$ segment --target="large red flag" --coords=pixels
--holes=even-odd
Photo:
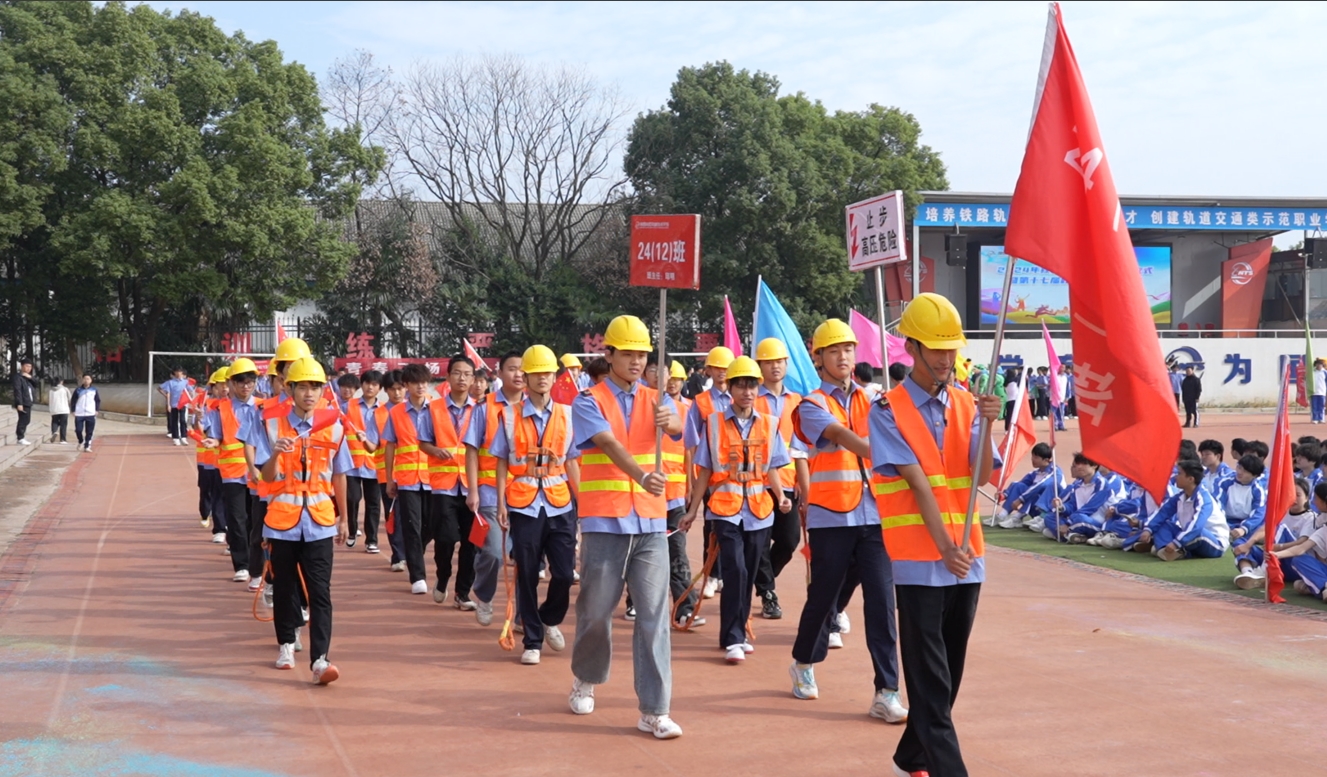
[[[1265,529],[1266,587],[1267,601],[1277,603],[1286,601],[1279,595],[1284,587],[1284,577],[1279,560],[1271,553],[1279,524],[1295,501],[1294,468],[1288,413],[1288,388],[1290,380],[1290,369],[1287,365],[1282,384],[1270,455],[1270,463],[1267,492]]]
[[[1022,388],[1014,410],[1015,418],[1002,446],[1001,457],[1003,465],[998,478],[998,490],[1002,494],[1011,482],[1016,465],[1037,443],[1033,419],[1027,397],[1026,374],[1022,382]]]
[[[1006,252],[1061,276],[1069,285],[1078,411],[1085,455],[1143,486],[1159,501],[1164,497],[1181,435],[1155,327],[1095,117],[1075,57],[1061,20],[1059,4],[1052,4],[1030,136],[1012,202],[1005,243]]]

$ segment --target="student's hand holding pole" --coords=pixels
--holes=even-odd
[[[289,437],[283,437],[276,440],[273,444],[273,450],[277,453],[289,453],[294,451],[297,438]]]
[[[791,511],[793,502],[785,495],[779,498],[778,509],[780,513],[787,513]]]

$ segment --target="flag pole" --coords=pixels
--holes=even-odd
[[[997,488],[995,502],[989,526],[996,527],[996,516],[1002,504],[1004,492],[1008,485],[1008,481],[1002,473],[1010,471],[1006,468],[1002,470],[1000,482],[1005,487]],[[1001,453],[1001,462],[1008,462],[1014,439],[1016,435],[1016,419],[1011,419],[1015,431],[1007,432]],[[1020,400],[1010,412],[1017,413],[1021,411],[1020,402],[1025,400],[1025,394],[1020,392]],[[993,394],[994,375],[987,382],[986,391]]]
[[[666,362],[666,330],[667,300],[667,287],[660,287],[659,332],[659,355],[656,367],[656,383],[663,379]],[[656,426],[655,472],[663,473],[662,458],[662,451],[663,429]],[[658,391],[658,407],[661,407],[667,391]],[[662,384],[666,387],[666,382]]]
[[[886,390],[894,388],[889,373],[888,346],[888,339],[883,275],[884,271],[884,265],[878,265],[875,269],[875,286],[877,309],[879,324],[881,367],[884,376],[883,385]]]
[[[993,376],[998,367],[1003,340],[1015,260],[1014,256],[1008,256],[1006,265],[1000,302],[1000,309],[996,322],[989,373]],[[962,548],[966,553],[971,551],[970,539],[977,496],[977,490],[975,482],[969,493],[969,497],[965,518]],[[980,421],[978,451],[973,467],[979,470],[981,461],[989,450],[992,428],[992,422],[983,416]]]

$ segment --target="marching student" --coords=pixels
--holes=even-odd
[[[989,394],[976,397],[952,383],[957,350],[967,344],[959,314],[946,297],[924,292],[906,306],[898,330],[915,365],[911,374],[870,409],[870,454],[877,482],[875,492],[886,547],[892,560],[898,605],[900,650],[912,708],[891,762],[894,774],[960,777],[967,774],[952,719],[952,710],[963,674],[969,637],[985,575],[982,522],[974,520],[969,547],[963,547],[964,521],[971,489],[985,485],[1001,465],[993,444],[982,450],[979,430],[982,420],[992,424],[1000,414],[999,398]]]
[[[678,530],[686,514],[692,467],[691,459],[682,440],[665,435],[662,442],[664,465],[668,480],[665,492],[667,515],[668,544],[670,568],[670,592],[676,611],[678,628],[685,628],[689,619],[691,628],[706,625],[705,617],[691,618],[699,598],[699,592],[690,588],[692,573],[686,550],[687,531]],[[687,377],[685,368],[678,361],[672,361],[665,391],[677,408],[681,417],[687,417],[693,402],[682,395],[681,390]],[[685,602],[678,606],[677,601],[686,592],[687,597]]]
[[[248,427],[244,441],[253,447],[255,465],[260,467],[268,501],[262,534],[270,549],[275,631],[279,647],[276,669],[293,669],[299,630],[305,621],[301,611],[301,585],[307,592],[310,633],[310,665],[313,684],[326,685],[339,678],[339,669],[328,662],[333,610],[330,585],[334,544],[344,544],[348,536],[345,477],[354,467],[339,420],[319,429],[314,416],[327,381],[323,367],[311,357],[297,359],[281,372],[291,400],[288,413]]]
[[[470,423],[463,438],[466,460],[464,472],[467,480],[467,507],[471,514],[477,514],[491,525],[483,547],[477,550],[474,560],[474,580],[471,589],[477,623],[482,626],[490,626],[493,616],[493,602],[506,551],[502,543],[502,532],[493,530],[492,525],[497,521],[497,459],[491,451],[501,427],[501,413],[507,405],[521,406],[525,384],[521,353],[512,351],[500,357],[498,369],[503,377],[501,389],[485,396],[482,404],[472,410]]]
[[[778,429],[779,418],[754,410],[761,377],[760,367],[748,356],[734,358],[727,371],[727,385],[731,400],[729,410],[714,413],[702,423],[703,442],[697,447],[695,459],[696,477],[691,497],[693,507],[678,529],[684,533],[698,517],[713,522],[725,578],[720,605],[719,648],[726,650],[725,661],[740,664],[754,649],[747,640],[745,628],[750,615],[753,585],[761,559],[768,548],[776,501],[781,512],[792,513],[791,499],[784,495],[778,469],[792,462]]]
[[[397,503],[396,498],[388,494],[387,484],[386,445],[382,438],[382,432],[385,428],[391,409],[405,401],[406,388],[401,375],[401,370],[397,369],[383,374],[382,389],[387,401],[379,403],[375,410],[374,417],[380,443],[375,453],[374,464],[382,502],[383,520],[387,521],[392,515]],[[404,540],[398,513],[395,519],[391,519],[387,527],[388,543],[391,550],[390,563],[390,570],[394,572],[403,572],[406,568]]]
[[[1072,544],[1082,544],[1102,531],[1106,520],[1105,508],[1109,506],[1114,493],[1098,463],[1086,457],[1080,452],[1075,452],[1070,474],[1076,479],[1052,498],[1050,508],[1043,516],[1045,524],[1042,534],[1050,539],[1067,541]]]
[[[337,380],[342,396],[342,410],[354,431],[347,429],[347,441],[355,468],[347,475],[348,538],[346,547],[353,547],[361,533],[365,538],[365,553],[379,554],[378,529],[382,506],[377,470],[380,442],[378,425],[375,418],[382,379],[382,373],[371,369],[359,376],[347,374]],[[364,506],[364,519],[361,530],[359,522],[359,506],[362,498]],[[357,388],[361,393],[360,398],[353,395]]]
[[[182,446],[187,433],[183,408],[179,407],[181,396],[190,389],[186,372],[183,367],[176,366],[171,372],[171,378],[157,387],[157,391],[165,397],[167,401],[168,436],[172,438],[174,446]]]
[[[481,368],[476,371],[474,380],[471,385],[470,390],[470,397],[477,403],[483,403],[490,389],[490,382],[487,371]]]
[[[1033,469],[1019,481],[1008,486],[1005,491],[1004,500],[996,515],[999,527],[1007,529],[1021,528],[1025,516],[1035,517],[1041,513],[1036,507],[1043,494],[1050,488],[1057,494],[1064,486],[1063,474],[1060,468],[1053,464],[1053,452],[1050,445],[1039,441],[1031,450],[1030,457]]]
[[[407,364],[400,372],[406,391],[406,400],[390,409],[381,437],[386,444],[385,459],[388,497],[395,499],[397,533],[401,533],[405,561],[410,580],[412,594],[422,595],[429,592],[423,558],[423,536],[426,502],[429,497],[427,455],[442,458],[442,452],[434,445],[435,433],[427,396],[430,389],[430,372],[421,364]]]
[[[205,446],[202,438],[196,442],[196,457],[200,495],[199,509],[201,525],[210,532],[214,543],[221,544],[227,542],[225,510],[225,501],[222,494],[222,482],[217,463],[219,454],[216,448]],[[221,367],[210,376],[208,386],[208,400],[205,406],[207,412],[215,409],[219,403],[227,398],[229,367]],[[203,417],[197,417],[194,426],[201,434]]]
[[[453,604],[458,610],[475,611],[476,605],[470,600],[470,591],[475,579],[475,548],[469,539],[474,514],[467,505],[464,437],[471,423],[475,403],[468,393],[474,377],[474,363],[459,353],[449,360],[445,395],[428,404],[438,455],[429,452],[427,459],[431,506],[423,537],[423,544],[433,541],[436,582],[433,591],[433,602],[440,604],[446,600],[446,586],[451,577],[453,553],[458,556]]]
[[[693,404],[686,417],[683,441],[687,453],[694,462],[696,448],[701,442],[699,431],[704,420],[714,413],[726,411],[730,404],[730,398],[726,391],[726,372],[734,357],[733,351],[723,346],[717,346],[708,352],[705,362],[705,372],[712,384],[709,388],[693,397]],[[703,598],[709,599],[722,589],[722,561],[716,561],[712,568],[710,577],[705,581],[701,594]],[[706,521],[703,534],[705,547],[709,546],[711,528]]]
[[[203,427],[207,436],[203,445],[217,450],[217,463],[226,518],[226,533],[235,582],[251,582],[251,565],[249,557],[250,511],[249,481],[251,464],[246,455],[245,440],[250,427],[261,422],[259,412],[252,400],[253,389],[257,378],[257,367],[250,359],[242,357],[234,360],[228,370],[228,396],[206,414]],[[260,557],[256,566],[261,573],[262,564]]]
[[[1235,473],[1233,469],[1223,461],[1225,447],[1221,442],[1213,439],[1207,439],[1200,442],[1197,448],[1198,456],[1206,471],[1204,481],[1211,492],[1216,493],[1224,482],[1234,477]]]
[[[520,612],[524,649],[519,662],[528,665],[539,664],[543,644],[555,651],[564,650],[566,640],[559,627],[568,611],[575,564],[576,518],[573,497],[579,489],[579,451],[572,447],[571,406],[553,402],[550,395],[558,367],[552,351],[541,344],[527,348],[521,359],[526,398],[502,406],[499,430],[489,451],[497,459],[497,522],[510,534],[516,574],[516,599]],[[538,593],[540,563],[547,557],[550,580],[543,605],[539,604]]]
[[[871,405],[866,393],[852,381],[858,339],[849,326],[839,319],[829,319],[815,329],[811,349],[821,365],[823,379],[820,388],[803,398],[794,415],[796,434],[808,447],[809,488],[805,516],[811,559],[810,580],[792,651],[793,696],[803,700],[819,698],[812,666],[825,659],[830,643],[832,621],[838,621],[840,595],[851,566],[856,569],[862,591],[866,641],[874,672],[875,697],[868,713],[889,723],[904,723],[908,714],[899,697],[893,569],[882,538],[880,516],[871,488],[884,479],[871,473],[868,415]]]
[[[656,429],[670,436],[680,436],[684,427],[673,402],[639,383],[652,344],[649,330],[638,317],[623,315],[611,320],[604,334],[608,378],[579,395],[573,405],[573,442],[581,454],[581,481],[577,504],[580,515],[582,578],[576,604],[577,623],[572,660],[574,680],[568,704],[576,715],[594,711],[594,686],[608,680],[612,650],[612,614],[627,584],[637,608],[632,655],[640,718],[636,727],[660,739],[677,738],[684,732],[670,717],[672,679],[666,501],[667,473],[647,467],[656,455]]]
[[[1165,562],[1189,557],[1206,558],[1220,558],[1229,547],[1229,528],[1221,506],[1210,492],[1201,486],[1204,470],[1202,463],[1194,459],[1181,459],[1178,463],[1178,472],[1175,479],[1179,492],[1168,499],[1148,522],[1137,542],[1132,547],[1133,552],[1150,552]]]
[[[1229,539],[1232,545],[1252,535],[1264,525],[1267,500],[1266,486],[1258,481],[1265,468],[1264,462],[1251,454],[1247,454],[1237,462],[1234,477],[1219,484],[1214,494],[1225,515],[1229,530]],[[1242,560],[1237,553],[1237,569]]]
[[[773,496],[776,504],[769,542],[763,550],[754,580],[755,590],[762,603],[762,618],[777,619],[783,617],[776,590],[776,578],[793,557],[800,543],[801,531],[798,508],[809,485],[806,446],[794,437],[793,416],[802,398],[785,387],[789,355],[784,342],[772,337],[759,341],[755,351],[755,359],[763,378],[755,403],[755,409],[778,420],[777,431],[791,460],[778,470],[781,487]],[[779,492],[790,501],[790,508],[784,511]]]

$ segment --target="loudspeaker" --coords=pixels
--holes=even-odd
[[[1320,269],[1327,268],[1327,239],[1321,238],[1306,238],[1304,242],[1304,254],[1308,263],[1308,267],[1312,269]]]
[[[961,267],[966,266],[967,258],[968,235],[958,234],[949,234],[945,236],[946,248],[946,261],[947,265]]]

